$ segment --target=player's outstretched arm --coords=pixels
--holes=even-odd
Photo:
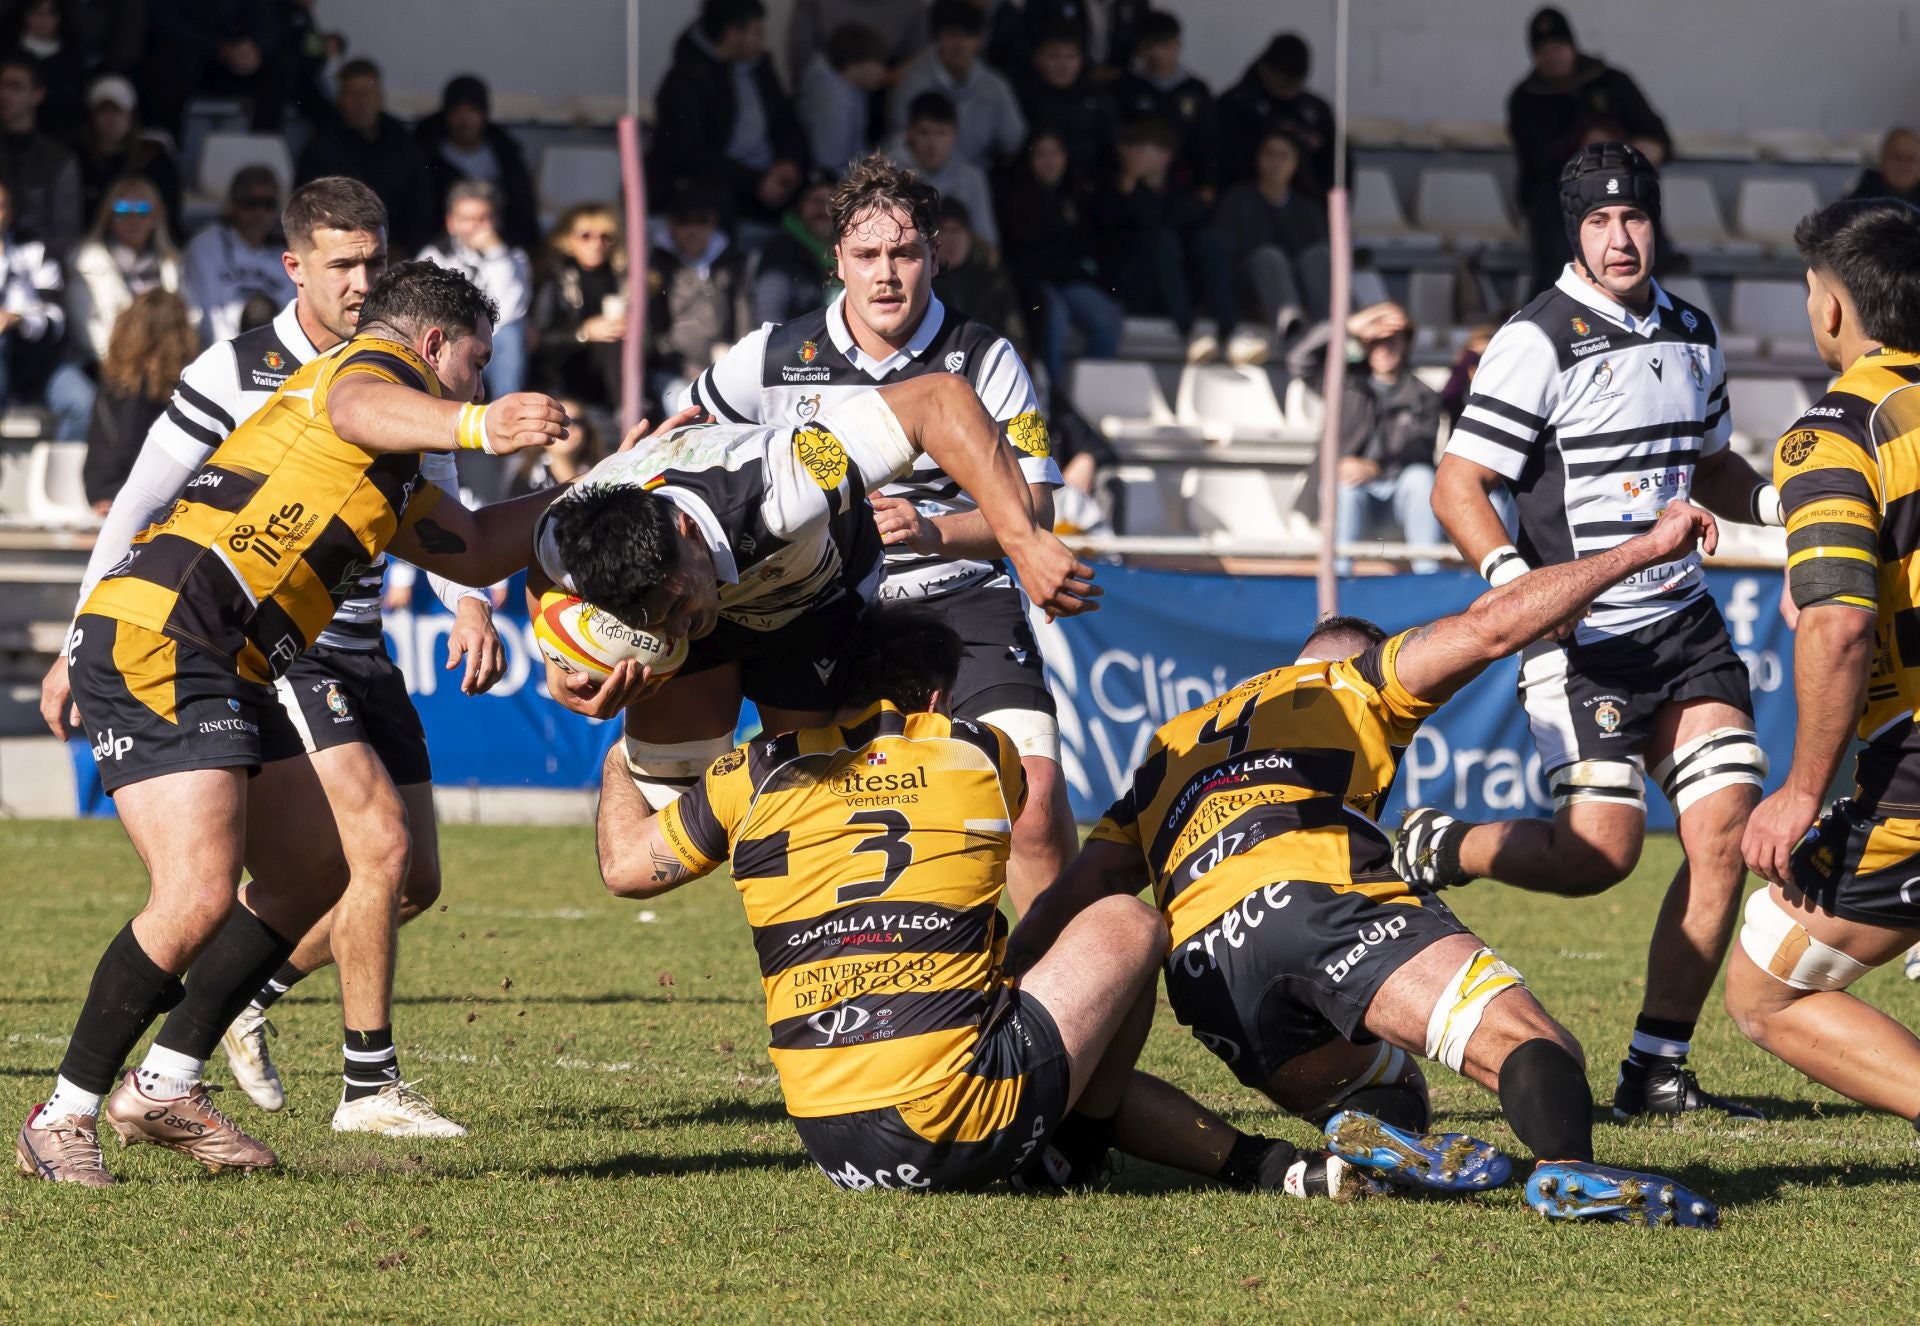
[[[705,874],[685,865],[665,842],[660,819],[651,809],[628,772],[621,743],[616,741],[605,757],[597,819],[598,857],[603,880],[609,892],[619,897],[650,898]]]
[[[1150,884],[1144,860],[1136,847],[1097,840],[1087,842],[1057,880],[1042,892],[1016,926],[1009,939],[1005,957],[1006,975],[1016,978],[1032,967],[1048,950],[1068,923],[1087,907],[1106,896],[1133,896]]]
[[[1711,514],[1682,500],[1669,503],[1654,528],[1601,554],[1532,571],[1479,597],[1466,611],[1412,631],[1395,656],[1394,669],[1402,686],[1414,696],[1430,701],[1445,700],[1497,659],[1513,653],[1582,613],[1598,594],[1635,572],[1673,560],[1700,545],[1711,553],[1717,541],[1717,528]]]
[[[1744,457],[1729,446],[1716,452],[1701,456],[1695,466],[1691,500],[1723,519],[1737,523],[1778,526],[1785,523],[1779,493]]]
[[[564,489],[554,488],[472,510],[450,496],[439,501],[418,519],[404,523],[389,544],[388,551],[408,562],[457,583],[479,587],[491,586],[528,566],[535,520]]]
[[[333,383],[327,393],[327,412],[336,433],[350,443],[376,452],[450,452],[462,449],[463,402],[433,397],[425,392],[366,373],[348,373]],[[536,446],[547,446],[567,437],[567,416],[558,401],[539,393],[523,392],[504,396],[484,406],[480,425],[488,452],[503,455]],[[469,449],[479,448],[479,434],[468,431]]]
[[[1028,595],[1050,615],[1065,616],[1095,610],[1101,590],[1093,585],[1093,569],[1079,561],[1039,518],[1014,455],[1003,443],[1000,430],[965,380],[953,374],[930,374],[879,389],[913,446],[931,457],[974,499],[999,546],[1013,563]]]

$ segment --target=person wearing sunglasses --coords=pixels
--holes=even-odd
[[[70,259],[72,277],[68,291],[69,312],[75,335],[68,340],[72,356],[89,366],[103,362],[116,319],[138,295],[154,288],[177,294],[183,290],[182,258],[170,235],[163,200],[154,183],[142,177],[130,176],[116,180],[101,200],[92,229]]]
[[[284,246],[275,240],[280,208],[280,183],[269,167],[248,165],[234,175],[221,219],[196,235],[186,249],[184,263],[186,296],[200,311],[202,341],[211,344],[239,335],[241,313],[250,295],[264,294],[281,306],[294,297],[295,290],[280,261]]]
[[[625,253],[619,216],[606,204],[582,204],[565,211],[549,239],[529,322],[535,341],[533,387],[553,395],[573,397],[605,419],[616,409],[620,398],[620,343],[625,335],[627,288]]]

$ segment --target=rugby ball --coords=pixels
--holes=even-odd
[[[675,673],[687,659],[688,643],[685,639],[673,639],[633,627],[565,590],[553,589],[542,595],[533,625],[535,639],[543,657],[564,671],[603,679],[624,659],[651,668],[655,682]]]

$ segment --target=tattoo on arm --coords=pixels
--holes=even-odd
[[[649,847],[651,866],[651,880],[654,884],[669,887],[682,883],[690,876],[685,866],[675,855],[657,846]]]
[[[413,527],[422,548],[430,554],[443,555],[453,555],[466,552],[469,546],[462,537],[440,525],[430,517],[423,517]]]

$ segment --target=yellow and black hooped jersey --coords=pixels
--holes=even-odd
[[[924,1096],[951,1078],[968,1060],[999,978],[1007,927],[998,910],[1014,821],[1025,795],[1018,750],[995,728],[929,713],[905,714],[883,702],[845,726],[827,726],[748,743],[716,761],[696,787],[661,813],[661,832],[684,865],[705,874],[730,857],[763,973],[772,1058],[791,1114],[819,1118],[898,1104]]]
[[[1867,745],[1858,758],[1856,797],[1868,809],[1920,814],[1920,734],[1915,731],[1914,712],[1920,701],[1920,389],[1920,353],[1883,349],[1862,356],[1833,382],[1831,389],[1780,438],[1774,458],[1774,479],[1787,515],[1789,585],[1799,607],[1836,602],[1877,614],[1877,646],[1858,735]]]
[[[1179,715],[1156,732],[1130,786],[1091,833],[1091,839],[1130,846],[1143,854],[1176,948],[1262,885],[1283,880],[1313,882],[1418,905],[1392,870],[1390,841],[1375,822],[1417,726],[1437,707],[1410,694],[1398,681],[1394,661],[1407,636],[1402,633],[1344,661],[1297,664],[1257,676],[1203,706]]]
[[[277,677],[310,645],[397,531],[431,511],[442,491],[422,477],[420,453],[379,453],[343,441],[333,429],[327,410],[328,393],[342,377],[361,372],[441,397],[443,389],[429,366],[404,344],[369,337],[348,342],[300,367],[261,409],[230,435],[197,470],[165,519],[136,536],[128,556],[101,580],[80,610],[146,627],[226,662],[248,681],[265,682]]]

